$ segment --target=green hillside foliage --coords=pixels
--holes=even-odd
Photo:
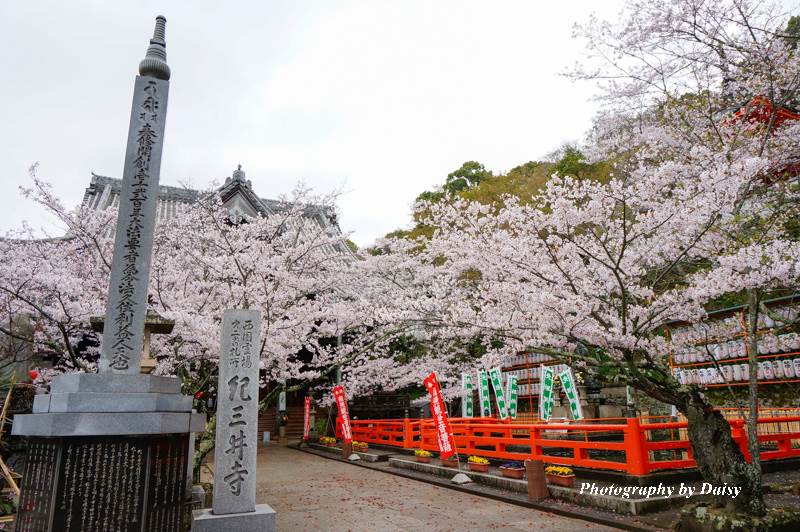
[[[448,174],[443,184],[435,190],[424,191],[417,197],[417,201],[442,202],[457,197],[488,204],[503,205],[503,196],[510,195],[520,198],[524,202],[531,202],[544,187],[553,174],[573,177],[579,179],[590,179],[606,182],[611,174],[613,165],[609,162],[590,163],[576,146],[566,145],[555,153],[555,162],[530,161],[515,167],[503,174],[495,174],[476,161],[467,161],[459,168]],[[419,237],[431,238],[436,227],[420,223],[425,215],[424,211],[414,213],[414,227],[410,229],[398,229],[386,235],[387,238],[404,238],[415,239]]]
[[[518,197],[526,201],[535,196],[546,184],[553,172],[554,163],[529,161],[512,169],[507,173],[494,176],[483,181],[476,186],[465,190],[458,195],[466,199],[473,200],[488,204],[502,204],[504,195],[510,195]]]

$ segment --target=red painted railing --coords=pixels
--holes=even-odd
[[[537,459],[549,463],[596,469],[622,471],[632,475],[644,475],[654,471],[696,467],[690,442],[686,438],[687,422],[655,422],[637,418],[620,418],[549,423],[519,423],[486,418],[451,418],[451,426],[459,455],[474,455],[505,460]],[[353,439],[373,444],[438,451],[436,432],[431,419],[391,419],[387,420],[351,420]],[[762,460],[773,460],[800,456],[800,415],[758,418],[759,432]],[[729,419],[733,437],[746,458],[750,459],[744,422],[740,419]],[[337,436],[340,436],[339,420],[337,420]]]

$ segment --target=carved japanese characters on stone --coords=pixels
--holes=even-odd
[[[227,514],[255,511],[255,477],[257,442],[258,381],[261,315],[259,311],[243,310],[229,310],[224,313],[220,356],[216,439],[213,514]]]

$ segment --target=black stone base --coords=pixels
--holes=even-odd
[[[148,436],[112,436],[45,438],[30,438],[15,529],[20,532],[49,532],[53,531],[80,532],[100,531],[105,532],[180,531],[185,517],[184,498],[188,457],[188,433]]]

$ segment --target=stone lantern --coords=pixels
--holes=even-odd
[[[140,370],[141,374],[150,374],[155,368],[157,361],[150,356],[151,334],[167,334],[171,333],[176,321],[165,318],[153,310],[148,310],[145,320],[143,346]],[[90,323],[93,330],[102,334],[104,327],[104,317],[100,316],[90,317]]]

